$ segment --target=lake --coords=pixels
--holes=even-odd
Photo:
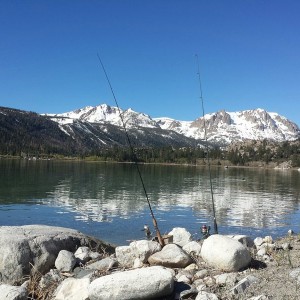
[[[144,238],[143,225],[148,224],[153,231],[150,212],[135,165],[127,164],[70,161],[37,161],[0,159],[0,226],[9,225],[41,224],[73,228],[85,233],[118,245],[127,245],[129,240]],[[213,167],[211,172],[217,222],[220,234],[246,234],[252,237],[270,235],[274,237],[284,236],[289,229],[300,232],[300,215],[299,211],[300,191],[300,172],[296,170],[284,170]],[[140,165],[141,174],[161,233],[168,233],[173,227],[186,227],[197,238],[201,238],[200,228],[204,224],[210,225],[213,231],[212,202],[208,169],[204,167],[188,166]]]

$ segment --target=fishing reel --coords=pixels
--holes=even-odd
[[[203,226],[202,224],[201,231],[202,235],[202,239],[205,239],[209,237],[210,235],[209,230],[210,232],[210,226],[207,226],[205,223]]]

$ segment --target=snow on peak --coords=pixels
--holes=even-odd
[[[155,121],[151,119],[151,117],[145,114],[136,112],[130,108],[126,110],[118,109],[118,107],[110,106],[106,104],[102,104],[97,106],[88,106],[84,108],[61,114],[51,115],[51,118],[56,121],[68,119],[68,122],[72,122],[75,120],[79,120],[83,122],[96,123],[101,123],[106,122],[118,126],[123,126],[122,121],[120,116],[121,114],[125,123],[126,127],[135,127],[137,126],[154,128],[152,127],[158,127]]]

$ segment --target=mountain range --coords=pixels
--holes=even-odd
[[[29,153],[54,153],[68,155],[87,155],[95,153],[101,149],[108,149],[116,147],[124,147],[128,146],[122,120],[124,121],[126,130],[134,147],[146,148],[169,147],[177,148],[203,146],[205,129],[206,128],[207,138],[210,145],[224,146],[237,142],[248,140],[270,140],[278,142],[297,140],[300,136],[300,130],[298,126],[284,117],[276,113],[271,113],[262,109],[248,110],[237,112],[220,111],[212,114],[208,114],[193,121],[181,121],[168,118],[152,118],[144,113],[138,113],[131,109],[124,110],[105,104],[94,107],[90,106],[61,114],[39,114],[12,108],[0,107],[0,154],[8,154],[17,155],[22,152]]]
[[[121,115],[127,129],[140,131],[147,130],[152,132],[164,130],[166,135],[172,135],[171,132],[176,133],[199,142],[205,138],[205,126],[208,141],[213,144],[222,145],[227,145],[233,142],[239,142],[247,140],[262,140],[266,139],[281,142],[295,140],[300,137],[300,130],[297,125],[278,113],[268,112],[262,109],[258,109],[235,112],[227,112],[223,110],[210,114],[208,114],[193,121],[181,121],[165,117],[163,118],[151,118],[148,114],[135,112],[131,109],[124,110],[105,104],[94,107],[90,106],[77,110],[61,114],[52,115],[48,114],[48,117],[59,124],[60,128],[68,134],[72,135],[72,129],[76,122],[80,122],[84,124],[96,124],[103,126],[110,124],[118,127],[122,127]]]

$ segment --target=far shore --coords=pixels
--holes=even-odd
[[[255,161],[249,162],[244,165],[235,165],[230,162],[226,160],[216,160],[212,159],[210,162],[210,166],[214,167],[233,168],[240,168],[267,169],[284,170],[282,171],[293,170],[300,171],[300,167],[277,168],[281,163],[273,162],[267,163],[260,161]],[[0,159],[28,160],[29,161],[61,161],[74,162],[99,163],[125,164],[134,164],[134,162],[123,162],[111,160],[92,159],[88,157],[84,158],[76,157],[59,157],[45,158],[47,157],[37,158],[34,157],[30,158],[24,158],[17,156],[4,155],[0,155]],[[208,165],[206,161],[200,160],[195,164],[183,163],[178,163],[164,162],[166,163],[158,162],[138,162],[138,164],[145,165],[175,166],[200,167],[207,167]]]

